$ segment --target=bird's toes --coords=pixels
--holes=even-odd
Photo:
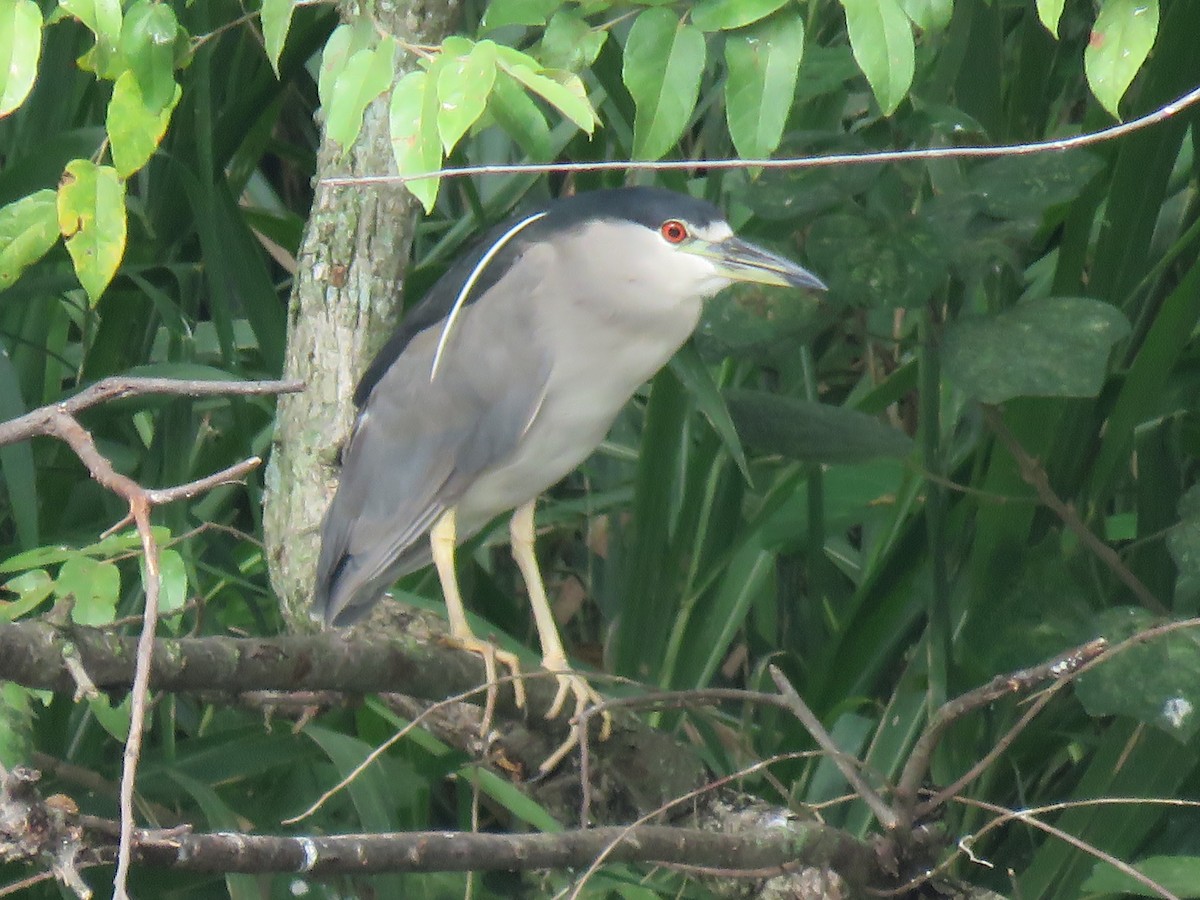
[[[546,714],[546,719],[556,718],[562,710],[568,695],[574,696],[574,708],[571,722],[578,722],[586,711],[593,706],[603,706],[605,701],[583,676],[569,669],[565,671],[555,670],[557,690],[554,700]],[[600,737],[604,741],[611,735],[612,725],[611,713],[602,708],[601,713],[602,723]]]
[[[484,663],[488,691],[486,720],[490,722],[491,714],[495,705],[495,695],[498,684],[498,673],[497,664],[502,665],[510,673],[515,705],[519,708],[524,708],[526,703],[526,695],[519,658],[513,653],[497,648],[494,643],[479,638],[471,634],[455,634],[448,639],[448,643],[458,648],[479,656]]]
[[[554,719],[560,714],[568,694],[572,692],[571,677],[561,672],[556,674],[557,689],[553,700],[546,712],[544,717],[548,720]]]
[[[526,704],[526,694],[524,682],[521,672],[520,660],[516,655],[507,651],[496,650],[496,658],[499,663],[509,670],[512,677],[512,684],[515,705],[519,708],[524,708]]]

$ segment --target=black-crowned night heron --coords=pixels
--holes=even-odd
[[[330,625],[348,625],[366,614],[397,578],[434,561],[446,601],[451,635],[462,647],[480,654],[494,683],[496,660],[518,675],[517,658],[476,637],[466,619],[454,569],[454,548],[500,514],[513,511],[510,527],[513,554],[528,590],[546,669],[556,674],[559,688],[547,718],[558,715],[569,693],[574,697],[576,716],[598,697],[583,678],[571,669],[548,604],[534,553],[534,508],[537,496],[579,465],[602,441],[615,417],[636,389],[665,364],[695,330],[704,300],[736,281],[822,290],[822,282],[798,265],[738,239],[717,208],[704,201],[661,189],[629,188],[586,193],[560,200],[497,227],[433,287],[371,363],[354,392],[359,414],[344,452],[340,485],[324,519],[314,604]],[[575,744],[572,736],[542,767],[554,767]],[[518,703],[523,703],[521,680],[514,679]]]

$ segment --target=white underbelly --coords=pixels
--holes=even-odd
[[[597,289],[596,295],[579,294],[575,287],[547,283],[542,293],[527,294],[531,307],[523,320],[529,324],[527,352],[551,361],[544,399],[526,432],[510,456],[480,476],[464,493],[456,506],[462,533],[478,529],[496,516],[525,503],[553,485],[582,463],[604,438],[617,414],[641,384],[656,373],[692,333],[700,314],[701,297],[679,292],[671,282],[657,283],[658,272],[630,280],[628,290],[611,293]],[[573,272],[576,267],[566,265],[550,270]],[[556,302],[548,302],[547,295],[560,297]]]
[[[567,393],[559,396],[575,397],[568,403],[548,396],[530,428],[510,458],[477,479],[465,492],[457,507],[464,532],[478,528],[494,517],[523,504],[551,487],[580,465],[604,439],[613,420],[628,396],[622,393],[620,405],[602,404],[593,400],[594,391],[586,391],[583,395]]]

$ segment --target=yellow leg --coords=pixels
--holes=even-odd
[[[496,661],[507,667],[514,677],[513,688],[517,707],[523,707],[525,703],[525,692],[518,659],[514,654],[498,649],[490,642],[482,640],[475,635],[467,621],[455,571],[456,521],[455,511],[451,508],[438,519],[430,533],[432,555],[442,588],[453,642],[465,650],[478,654],[484,661],[488,687],[483,730],[489,730],[495,703],[497,676]]]
[[[583,677],[571,669],[548,601],[536,558],[534,546],[534,519],[535,499],[517,508],[511,519],[510,528],[512,552],[527,588],[543,654],[542,667],[555,674],[558,685],[554,700],[546,715],[547,720],[557,716],[561,710],[568,694],[574,695],[574,722],[590,704],[600,704],[602,699]],[[572,729],[571,735],[539,768],[546,773],[554,768],[578,743],[576,732]],[[603,711],[601,739],[607,739],[611,732],[611,716]]]

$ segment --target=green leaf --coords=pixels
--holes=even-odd
[[[485,40],[473,45],[465,54],[443,59],[437,83],[438,103],[437,127],[445,153],[449,154],[469,128],[482,116],[496,78],[496,45],[491,41]]]
[[[704,34],[697,28],[681,21],[666,7],[649,8],[639,14],[628,35],[625,49],[622,78],[636,105],[633,146],[634,159],[659,159],[678,142],[695,109],[706,52]]]
[[[16,544],[25,550],[40,545],[40,507],[38,490],[39,486],[32,441],[20,441],[0,448],[0,493],[7,498],[9,514],[12,518],[15,531]],[[22,392],[21,379],[17,367],[7,349],[0,347],[0,422],[15,419],[28,411]],[[0,209],[0,222],[5,217]],[[0,260],[5,255],[0,249]],[[57,235],[57,223],[53,229]]]
[[[279,77],[279,60],[285,44],[295,8],[294,0],[263,0],[260,15],[265,48],[270,62],[277,78]]]
[[[59,238],[55,190],[43,189],[0,208],[0,291],[10,287],[24,270],[44,256]]]
[[[1142,859],[1132,865],[1136,870],[1178,898],[1200,898],[1200,856],[1155,856]],[[1130,894],[1157,898],[1163,895],[1106,862],[1097,861],[1091,875],[1082,885],[1082,890],[1090,895],[1109,895]]]
[[[1119,104],[1127,89],[1149,54],[1157,35],[1159,19],[1158,0],[1103,0],[1084,55],[1085,73],[1091,90],[1102,105],[1114,118],[1120,119]]]
[[[69,597],[73,599],[72,618],[77,624],[98,626],[107,624],[113,621],[120,592],[120,575],[116,565],[110,562],[97,560],[82,554],[76,554],[62,564],[53,590],[60,600]]]
[[[545,24],[549,16],[561,5],[559,0],[493,0],[486,8],[480,28],[481,33],[512,25],[536,26]]]
[[[542,70],[536,60],[526,54],[497,44],[498,63],[501,69],[529,90],[543,98],[584,131],[591,134],[597,122],[595,113],[587,97],[586,90],[580,78],[573,73]]]
[[[794,97],[804,43],[804,25],[799,15],[782,15],[727,37],[725,44],[725,57],[728,73],[726,88],[726,114],[731,136],[739,154],[747,158],[765,158],[778,147]]]
[[[1140,721],[1157,726],[1183,743],[1190,741],[1200,729],[1200,635],[1193,629],[1184,629],[1157,636],[1152,640],[1134,644],[1078,678],[1076,682],[1076,694],[1090,716],[1128,715]],[[1128,607],[1105,610],[1097,617],[1096,630],[1113,644],[1160,623],[1152,614],[1139,608]]]
[[[949,269],[943,238],[933,230],[930,223],[919,218],[870,216],[854,204],[846,204],[843,210],[822,216],[812,224],[806,247],[813,269],[819,272],[830,287],[828,302],[837,303],[853,297],[856,304],[887,308],[916,307],[928,302],[930,295],[943,281]]]
[[[388,35],[374,49],[361,49],[351,55],[332,87],[326,111],[326,136],[341,146],[343,155],[353,143],[359,132],[367,106],[391,86],[394,72],[395,40]]]
[[[44,546],[20,553],[5,560],[0,566],[0,573],[18,572],[32,568],[56,564],[64,561],[80,551],[73,548],[62,546]]]
[[[705,303],[693,340],[702,357],[711,362],[730,356],[748,358],[770,365],[794,357],[800,346],[816,337],[818,332],[827,327],[832,311],[812,295],[766,288],[756,285],[740,284],[723,291]]]
[[[494,85],[488,107],[496,121],[506,132],[535,161],[548,159],[551,154],[551,133],[545,117],[538,105],[529,95],[522,85],[505,72],[501,72]]]
[[[79,555],[103,558],[109,558],[141,548],[141,540],[136,530],[131,529],[104,538],[80,549],[63,545],[52,545],[33,548],[8,558],[0,563],[0,573],[18,572],[62,563]],[[170,530],[163,526],[151,526],[152,537],[161,544],[171,539]]]
[[[353,53],[359,48],[354,46],[356,30],[351,24],[341,24],[334,30],[325,44],[322,54],[318,77],[318,98],[322,109],[327,109],[332,97],[333,87]]]
[[[442,154],[437,127],[438,93],[430,75],[422,70],[406,74],[393,89],[389,113],[390,134],[393,152],[399,175],[406,175],[436,172],[441,165]],[[440,183],[440,178],[432,177],[405,182],[405,186],[422,204],[427,213],[432,211]]]
[[[33,695],[29,689],[7,682],[0,685],[0,764],[7,772],[16,766],[29,764],[34,750],[33,720],[34,716],[30,701]]]
[[[1091,299],[1063,297],[1022,304],[992,317],[964,319],[954,323],[946,330],[943,349],[945,376],[971,397],[989,403],[998,403],[1020,396],[1095,397],[1103,386],[1111,346],[1130,332],[1130,325],[1120,311],[1108,304]]]
[[[79,279],[94,306],[115,274],[124,253],[126,236],[125,187],[114,168],[97,165],[87,160],[77,159],[68,163],[58,189],[57,206],[59,226]]]
[[[149,0],[138,0],[127,12],[121,30],[119,47],[136,77],[144,105],[152,111],[158,111],[173,103],[177,86],[174,80],[174,65],[175,43],[180,31],[178,22],[170,5]]]
[[[756,597],[771,591],[776,569],[776,557],[763,549],[756,534],[732,556],[715,589],[712,604],[712,613],[693,619],[691,632],[686,639],[689,645],[696,648],[696,659],[689,664],[695,673],[677,686],[695,688],[709,684],[723,661],[727,659],[742,630],[751,606]]]
[[[743,191],[739,199],[751,208],[758,217],[771,220],[804,219],[810,221],[815,213],[840,208],[847,208],[856,203],[856,196],[865,193],[880,175],[880,166],[855,165],[834,168],[812,169],[766,169]],[[794,132],[784,137],[778,149],[781,156],[808,155],[826,150],[827,145],[819,141],[814,142],[810,135]],[[852,136],[838,139],[837,153],[868,149]],[[807,82],[810,59],[805,59],[806,77],[801,84]],[[846,61],[853,70],[853,63],[847,55]],[[852,72],[845,77],[855,77]]]
[[[142,546],[141,537],[134,528],[114,534],[112,534],[80,549],[76,552],[99,558],[109,558],[140,550]],[[156,373],[166,377],[173,377],[215,380],[224,380],[219,378],[213,378],[209,370],[199,366],[180,367],[180,371],[168,373],[162,370]],[[151,534],[154,540],[161,545],[172,539],[170,529],[164,526],[151,526]],[[130,370],[129,375],[146,373],[147,367]],[[0,566],[0,572],[20,558],[15,557]],[[58,548],[47,548],[53,550]]]
[[[0,117],[5,116],[20,106],[32,88],[37,76],[40,55],[43,22],[40,9],[34,0],[0,0]]]
[[[44,569],[33,569],[5,582],[2,589],[18,594],[18,598],[0,607],[0,621],[10,622],[22,617],[38,607],[49,597],[54,588],[54,581]]]
[[[183,557],[175,549],[165,548],[159,551],[160,586],[159,601],[159,612],[165,614],[182,608],[186,602],[188,593],[188,577]]]
[[[1040,217],[1049,207],[1076,199],[1090,180],[1104,168],[1104,162],[1093,154],[1078,149],[1057,153],[1047,153],[1018,157],[1004,157],[978,165],[968,173],[970,188],[982,201],[984,211],[998,218]]]
[[[1065,0],[1037,0],[1037,9],[1039,17],[1043,25],[1053,36],[1058,37],[1058,27],[1065,4]]]
[[[596,59],[608,35],[606,30],[592,27],[575,12],[569,9],[559,9],[551,18],[534,52],[535,57],[546,67],[578,72],[592,65]]]
[[[122,27],[122,16],[120,0],[60,0],[59,6],[77,18],[96,35],[98,43],[102,41],[112,46],[116,45],[119,39]]]
[[[131,702],[129,695],[125,696],[119,704],[114,705],[112,700],[109,696],[102,694],[96,697],[89,698],[88,703],[89,710],[104,730],[117,741],[122,742],[128,739],[131,716],[130,710]]]
[[[906,15],[915,26],[922,31],[940,31],[945,29],[949,24],[953,10],[953,0],[900,0]]]
[[[761,451],[803,461],[825,463],[855,463],[882,457],[906,458],[911,449],[911,441],[907,435],[869,415],[852,409],[832,406],[759,390],[731,389],[723,393],[743,442]]]
[[[709,423],[736,464],[748,484],[753,483],[738,432],[717,384],[695,348],[690,344],[684,346],[670,361],[671,369],[691,396],[697,408]]]
[[[789,0],[702,0],[691,8],[690,21],[698,28],[706,32],[735,29],[759,21],[784,6]]]
[[[1166,541],[1168,550],[1181,575],[1200,580],[1200,485],[1192,485],[1179,500],[1178,509],[1180,520],[1167,534]]]
[[[846,14],[848,34],[854,57],[868,81],[884,115],[890,115],[905,97],[912,82],[915,64],[915,52],[913,34],[908,18],[896,0],[840,0]]]
[[[121,178],[126,178],[143,167],[159,146],[171,118],[172,113],[182,94],[181,88],[175,84],[173,97],[166,106],[158,109],[144,103],[138,80],[131,70],[120,75],[114,85],[106,116],[106,129],[109,136],[114,167]]]
[[[383,831],[395,828],[396,793],[403,793],[405,789],[401,787],[398,792],[389,791],[387,772],[384,763],[406,769],[407,765],[398,759],[385,757],[374,761],[360,772],[347,786],[361,823],[369,831]],[[356,738],[310,723],[304,727],[303,733],[315,742],[328,757],[341,777],[345,777],[361,765],[372,748]]]

